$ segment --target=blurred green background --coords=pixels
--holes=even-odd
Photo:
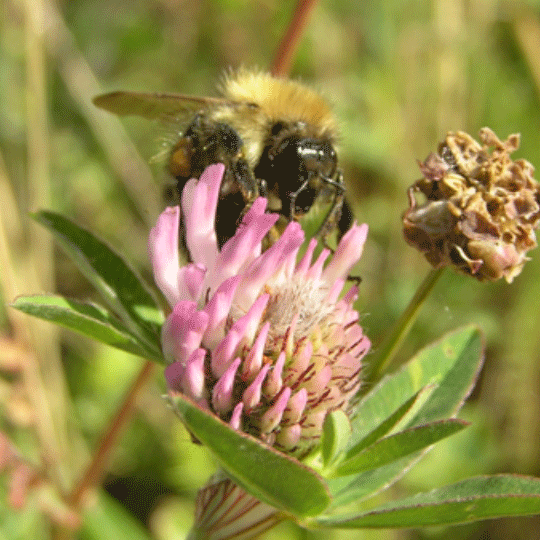
[[[213,95],[220,76],[227,66],[269,66],[293,11],[293,1],[108,0],[2,0],[0,14],[0,282],[3,303],[0,312],[0,427],[28,456],[61,464],[56,470],[66,489],[76,480],[143,362],[21,315],[6,306],[17,294],[52,291],[81,299],[95,298],[90,287],[45,233],[29,220],[28,212],[44,207],[63,213],[101,235],[128,257],[150,283],[146,246],[147,233],[162,206],[162,167],[148,162],[158,151],[163,129],[147,121],[129,118],[122,122],[93,107],[91,97],[115,89]],[[425,158],[449,130],[464,130],[476,137],[480,127],[489,126],[502,138],[520,131],[523,144],[515,155],[540,167],[540,2],[481,0],[376,0],[369,2],[322,0],[311,15],[291,73],[321,90],[333,104],[341,126],[340,158],[355,216],[371,228],[358,273],[362,276],[358,306],[365,329],[376,346],[406,305],[429,268],[423,257],[403,242],[400,217],[407,206],[406,188],[420,176],[416,160]],[[540,476],[540,279],[540,254],[536,251],[515,283],[482,284],[447,272],[434,291],[399,356],[402,360],[446,331],[474,321],[486,332],[486,362],[483,375],[460,416],[473,422],[471,428],[439,444],[395,486],[380,497],[392,499],[474,475],[507,472]],[[114,453],[104,485],[108,494],[100,495],[77,539],[125,538],[183,539],[192,519],[194,495],[216,467],[209,453],[193,443],[161,399],[164,387],[160,368],[140,396],[135,415]],[[499,520],[457,527],[406,531],[306,532],[286,523],[267,533],[264,539],[495,539],[540,539],[540,518]],[[25,510],[15,513],[5,503],[7,479],[0,480],[0,539],[60,538],[39,511],[41,501],[31,497]]]

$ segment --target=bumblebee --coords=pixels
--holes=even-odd
[[[208,165],[220,162],[226,166],[221,188],[216,220],[216,229],[220,246],[233,235],[242,216],[258,195],[268,197],[268,211],[280,213],[280,219],[271,234],[270,243],[275,240],[289,221],[299,220],[319,201],[332,204],[317,234],[324,236],[336,226],[341,216],[344,198],[343,174],[337,165],[337,156],[335,148],[337,128],[330,107],[320,94],[301,83],[259,72],[244,69],[225,76],[221,89],[221,97],[198,97],[174,94],[154,93],[114,92],[94,98],[95,105],[118,115],[132,115],[161,120],[181,127],[179,138],[171,147],[168,156],[167,169],[174,179],[179,193],[190,178],[198,178]]]

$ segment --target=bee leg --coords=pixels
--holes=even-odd
[[[290,209],[289,218],[291,221],[295,219],[296,200],[299,194],[307,188],[309,184],[309,179],[306,179],[301,185],[298,189],[298,190],[290,194]]]
[[[345,186],[343,182],[343,175],[342,171],[338,169],[337,172],[337,181],[329,177],[323,176],[322,178],[325,183],[334,187],[338,196],[345,192]]]
[[[261,180],[259,183],[259,194],[260,196],[268,198],[268,186],[266,180]]]
[[[342,214],[342,210],[344,203],[344,198],[343,193],[335,195],[333,203],[327,215],[316,234],[317,237],[322,237],[326,243],[326,238],[330,232],[334,229],[336,225],[340,223]],[[339,233],[339,239],[343,235],[341,231]]]
[[[342,173],[339,169],[337,175],[337,181],[330,178],[324,178],[324,182],[334,187],[334,192],[333,203],[324,221],[316,234],[325,239],[326,237],[337,225],[338,229],[338,239],[340,239],[352,222],[352,216],[350,209],[345,200],[345,187],[343,183],[343,177]],[[343,222],[344,229],[341,228],[344,215],[344,212],[346,214],[344,224]]]
[[[243,157],[237,157],[233,165],[234,171],[233,170],[234,177],[239,186],[245,201],[249,208],[253,202],[259,195],[259,187],[254,175],[247,162]]]
[[[346,279],[351,282],[356,286],[358,287],[362,281],[362,279],[360,276],[354,275],[348,275]]]

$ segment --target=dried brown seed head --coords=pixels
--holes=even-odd
[[[533,178],[534,168],[527,160],[512,160],[510,156],[519,146],[519,134],[512,134],[503,142],[488,128],[483,128],[479,134],[482,145],[465,132],[449,132],[436,153],[431,153],[424,162],[419,164],[423,176],[409,188],[409,208],[403,216],[404,234],[407,242],[423,252],[433,267],[451,266],[461,273],[473,276],[482,281],[487,280],[493,281],[503,277],[510,283],[520,272],[527,259],[526,253],[537,245],[534,231],[540,217],[540,184]],[[425,200],[419,203],[415,193],[420,193]]]

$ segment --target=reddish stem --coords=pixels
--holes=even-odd
[[[136,397],[152,375],[154,368],[154,362],[147,361],[140,372],[129,390],[118,411],[114,417],[103,437],[99,447],[95,453],[93,458],[81,480],[68,497],[67,503],[73,508],[79,508],[86,492],[90,489],[98,485],[103,477],[105,465],[116,442],[122,429],[130,419],[134,408]]]
[[[310,14],[318,0],[299,0],[297,4],[290,24],[276,52],[271,69],[272,74],[278,76],[287,75],[290,71],[293,57],[296,52],[300,38],[302,35]]]

